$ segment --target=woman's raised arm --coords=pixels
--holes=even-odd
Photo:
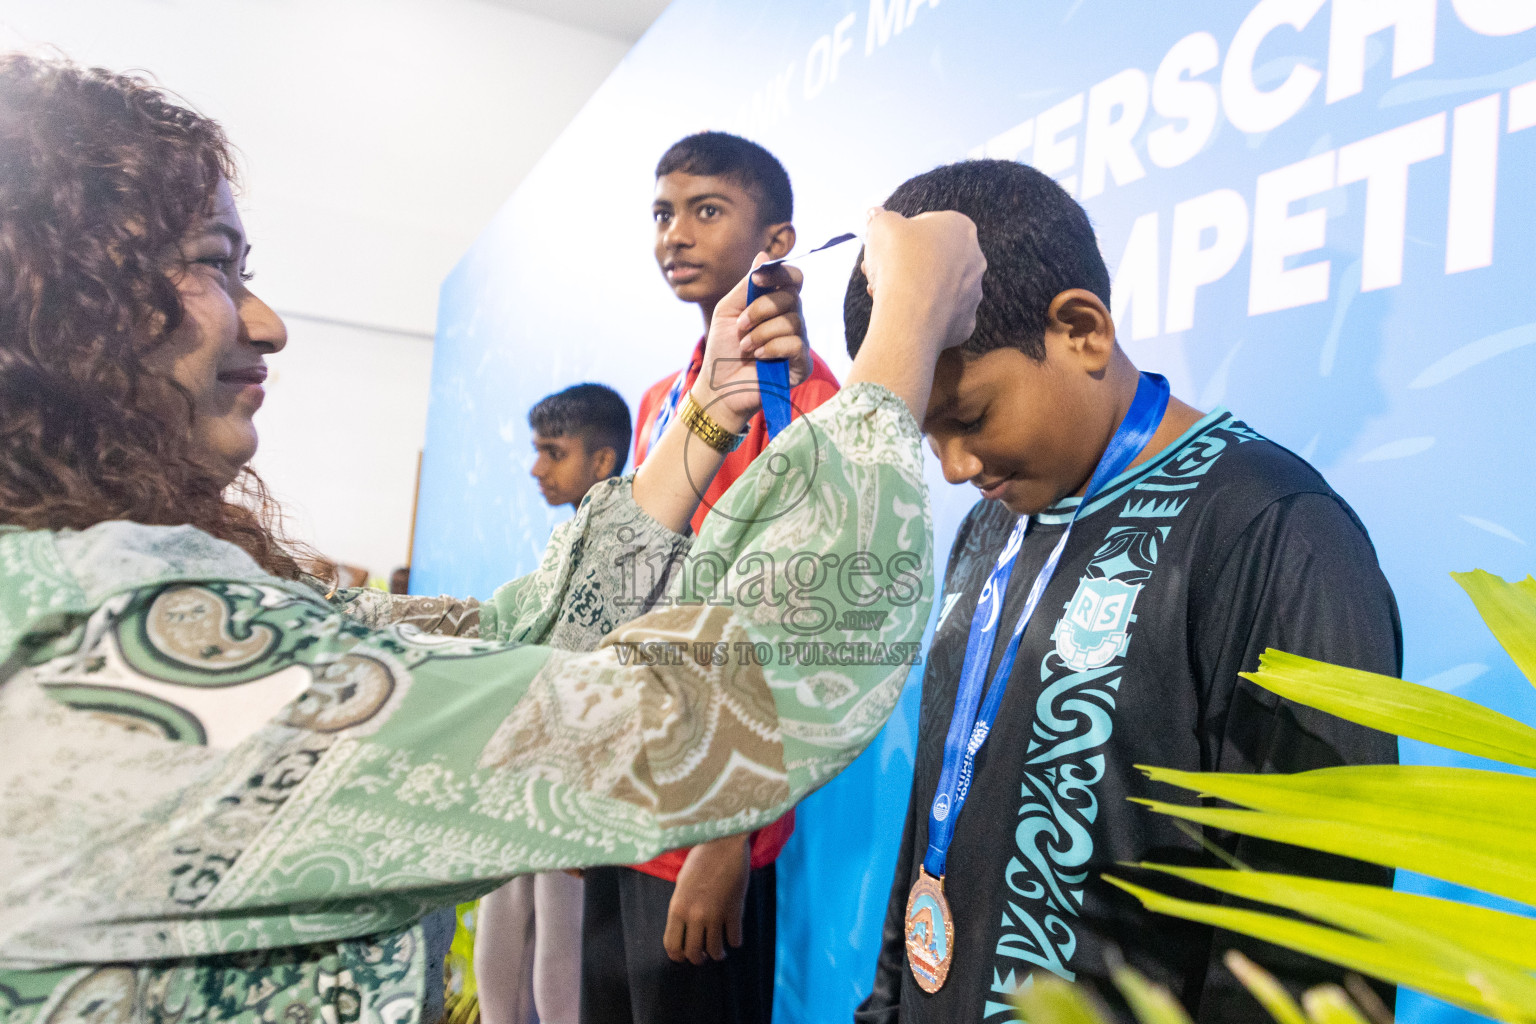
[[[302,586],[261,575],[238,550],[191,531],[110,523],[76,534],[0,533],[0,658],[9,670],[0,692],[0,776],[5,828],[0,830],[0,964],[32,967],[156,958],[340,940],[407,926],[427,910],[484,892],[515,873],[589,864],[641,862],[662,850],[764,825],[849,763],[883,725],[915,660],[932,596],[931,538],[918,427],[911,410],[922,382],[900,395],[861,352],[865,378],[792,426],[732,489],[697,541],[665,603],[620,629],[591,654],[368,628],[335,611]],[[960,315],[934,316],[864,346],[911,382],[910,361],[934,358],[975,312],[970,291],[949,296]],[[931,243],[907,230],[917,220],[872,231],[867,260]],[[518,594],[488,604],[498,635]],[[877,278],[876,311],[898,277]],[[919,350],[896,359],[902,340]]]

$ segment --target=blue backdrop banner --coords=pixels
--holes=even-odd
[[[1536,435],[1536,286],[1536,0],[1018,0],[1009,4],[957,0],[675,0],[489,225],[443,286],[413,569],[417,592],[483,595],[534,565],[555,520],[526,475],[533,459],[525,411],[543,394],[585,379],[612,384],[630,400],[682,363],[702,330],[695,309],[676,303],[653,263],[649,212],[655,162],[673,140],[706,127],[743,133],[772,148],[793,176],[799,237],[814,242],[850,227],[904,178],[941,163],[981,155],[1026,161],[1057,177],[1089,210],[1114,279],[1113,305],[1122,343],[1139,366],[1168,376],[1175,394],[1205,410],[1220,404],[1314,463],[1367,523],[1404,615],[1408,677],[1536,722],[1536,699],[1446,573],[1474,567],[1521,577],[1536,565],[1530,438]],[[845,1021],[868,988],[910,782],[917,704],[915,679],[891,724],[863,758],[800,809],[798,832],[780,862],[778,1022]],[[848,245],[805,261],[811,343],[842,373],[841,299],[857,249]],[[946,485],[930,466],[940,558],[975,493]],[[1401,1019],[1440,1022],[1472,1018],[1403,992]],[[1404,760],[1464,763],[1435,749],[1405,743]],[[1404,876],[1399,886],[1443,894],[1448,886]]]

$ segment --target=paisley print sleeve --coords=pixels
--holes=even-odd
[[[687,845],[767,823],[845,766],[885,723],[910,665],[916,663],[932,597],[931,527],[917,426],[898,399],[879,386],[857,384],[791,426],[723,497],[657,608],[612,632],[594,655],[554,651],[531,683],[517,715],[501,723],[477,764],[560,781],[575,791],[603,794],[634,814],[635,840],[647,850]]]
[[[632,497],[633,474],[600,482],[584,498],[575,517],[557,528],[536,571],[501,587],[481,611],[481,636],[543,644],[568,650],[591,650],[605,634],[656,604],[690,547],[693,538],[668,530],[637,505]]]
[[[17,613],[18,630],[58,621],[69,642],[32,647],[0,689],[0,864],[0,969],[185,957],[328,942],[407,929],[427,910],[480,895],[514,874],[580,865],[643,862],[662,850],[765,825],[848,763],[885,723],[916,654],[932,598],[930,526],[918,430],[904,404],[879,386],[858,385],[793,424],[726,495],[686,558],[657,561],[654,575],[630,562],[657,548],[638,521],[621,522],[627,490],[618,484],[590,504],[537,575],[482,606],[480,640],[365,624],[301,586],[260,576],[209,578],[181,569],[99,599],[77,619],[58,609]],[[577,653],[517,642],[531,633],[605,629],[607,620],[587,607],[656,607],[610,633],[596,651]]]
[[[425,633],[472,638],[483,636],[545,644],[565,649],[588,650],[616,626],[653,606],[665,591],[668,580],[689,549],[692,540],[661,525],[634,502],[632,475],[600,482],[582,503],[575,518],[556,528],[537,570],[500,588],[488,608],[476,600],[389,594],[359,587],[338,592],[331,602],[347,615],[374,629],[405,625]]]
[[[480,628],[480,602],[472,598],[464,599],[393,594],[369,588],[353,588],[339,591],[330,599],[333,606],[351,618],[371,628],[380,629],[392,626],[406,626],[424,633],[478,639]]]

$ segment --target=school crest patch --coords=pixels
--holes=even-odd
[[[1114,579],[1082,577],[1053,633],[1057,653],[1070,669],[1080,672],[1103,667],[1124,652],[1129,640],[1128,626],[1135,619],[1132,610],[1142,585],[1125,583]]]

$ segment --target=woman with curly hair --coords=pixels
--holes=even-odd
[[[0,58],[0,865],[0,1014],[13,1024],[60,1020],[415,1021],[434,1018],[433,952],[420,922],[429,911],[476,896],[525,871],[644,861],[661,851],[764,825],[846,765],[886,720],[905,675],[904,657],[804,672],[756,654],[854,606],[886,610],[879,642],[916,646],[929,610],[929,525],[915,415],[925,408],[936,354],[971,333],[983,265],[970,222],[954,214],[873,217],[866,257],[877,312],[846,389],[778,440],[784,461],[759,460],[698,538],[684,536],[699,492],[758,403],[753,356],[787,357],[804,372],[796,272],[758,272],[772,292],[747,307],[745,282],[717,310],[707,349],[731,371],[696,385],[690,403],[638,474],[600,484],[552,542],[539,569],[481,602],[318,590],[273,529],[274,511],[249,467],[267,360],[287,344],[282,321],[247,288],[245,234],[232,199],[230,153],[220,128],[139,79],[10,55]],[[824,571],[859,552],[863,568],[904,565],[885,588],[869,575],[845,588]],[[820,585],[772,573],[809,552]],[[685,555],[712,573],[678,572]]]

